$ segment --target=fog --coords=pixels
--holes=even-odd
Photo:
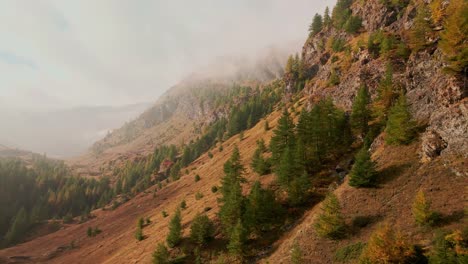
[[[236,1],[202,0],[192,1],[162,0],[6,0],[0,2],[0,112],[0,143],[41,153],[46,152],[60,156],[80,153],[102,134],[103,130],[117,127],[137,115],[147,103],[154,102],[163,92],[183,78],[212,63],[226,58],[253,57],[272,45],[294,51],[299,51],[314,13],[323,11],[327,5],[331,7],[335,0],[244,0]],[[90,118],[86,124],[92,136],[87,140],[76,142],[71,139],[55,142],[51,131],[61,131],[68,134],[73,133],[73,129],[63,130],[64,127],[75,128],[78,122],[83,122],[83,118]],[[88,114],[63,114],[78,109],[94,109],[99,113],[103,106],[113,109],[127,109],[123,111],[109,111],[107,116]],[[85,131],[78,126],[74,137],[84,138]],[[128,111],[127,105],[141,106]],[[38,131],[45,131],[37,136]],[[49,147],[53,142],[55,147]]]

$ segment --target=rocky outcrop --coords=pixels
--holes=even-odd
[[[407,61],[400,58],[393,58],[393,78],[395,87],[403,89],[406,93],[411,113],[419,125],[426,128],[422,135],[421,156],[423,162],[444,154],[455,154],[468,155],[467,122],[466,89],[460,79],[455,76],[446,73],[444,69],[446,66],[443,55],[433,41],[431,48],[412,54]],[[327,28],[314,37],[308,39],[304,45],[302,53],[306,67],[315,69],[314,78],[306,85],[305,90],[311,104],[322,98],[331,97],[336,105],[347,111],[351,110],[352,103],[359,87],[364,84],[369,88],[372,98],[376,98],[378,84],[383,77],[388,59],[382,57],[373,58],[365,48],[352,49],[351,54],[335,53],[323,47],[330,38],[346,39],[348,43],[355,41],[355,36],[344,33],[333,28]],[[356,2],[352,7],[353,14],[361,17],[363,21],[363,30],[371,33],[381,29],[394,35],[399,39],[405,39],[406,31],[411,28],[416,12],[416,7],[410,5],[404,10],[386,7],[378,0],[370,0],[361,2]],[[329,85],[328,81],[333,67],[340,77],[340,84],[333,86]],[[340,61],[334,63],[332,58],[337,55]]]

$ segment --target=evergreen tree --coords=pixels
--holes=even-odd
[[[291,54],[288,58],[285,68],[285,73],[287,73],[288,74],[293,72],[294,62],[295,64],[294,59],[292,55]]]
[[[341,207],[338,199],[333,193],[329,193],[325,199],[322,203],[321,209],[321,213],[317,217],[315,221],[314,226],[316,233],[321,237],[326,237],[332,239],[338,239],[344,236],[345,232],[345,223],[341,211]]]
[[[159,243],[156,249],[152,255],[152,263],[155,264],[168,264],[170,263],[169,258],[169,254],[168,250],[164,244],[163,243]]]
[[[352,111],[350,119],[350,124],[354,131],[355,130],[357,134],[363,137],[367,134],[369,128],[368,125],[370,118],[371,113],[369,107],[370,100],[370,96],[367,87],[363,84],[358,91],[357,95],[353,102]]]
[[[304,263],[303,256],[301,255],[303,255],[302,251],[297,242],[294,242],[293,246],[291,250],[291,263],[294,264],[300,264]]]
[[[435,213],[431,211],[431,202],[426,199],[424,192],[420,189],[417,194],[414,200],[412,208],[412,212],[416,223],[422,226],[430,226],[434,224],[435,220]]]
[[[8,245],[19,241],[20,238],[23,237],[29,228],[30,225],[28,216],[26,211],[23,206],[18,212],[15,217],[13,222],[5,236],[5,240],[7,244]]]
[[[330,14],[329,7],[327,6],[324,13],[323,20],[323,25],[326,27],[330,26],[331,23],[331,19]]]
[[[193,241],[201,246],[205,244],[213,237],[214,233],[214,225],[212,221],[205,215],[197,214],[193,220],[191,225],[191,229],[190,236]]]
[[[357,188],[362,187],[370,187],[375,186],[376,182],[375,184],[377,174],[375,168],[375,163],[371,160],[371,156],[368,150],[367,151],[367,146],[363,146],[356,156],[355,161],[350,173],[349,185]]]
[[[323,27],[323,21],[322,16],[316,13],[314,16],[313,21],[310,26],[309,28],[310,36],[314,36],[315,35],[321,31]]]
[[[220,200],[222,204],[220,208],[219,215],[222,224],[226,233],[230,237],[231,233],[237,222],[241,219],[244,209],[244,198],[242,194],[242,190],[241,183],[245,181],[245,180],[242,176],[244,168],[240,162],[240,156],[238,148],[236,146],[231,157],[224,165],[224,169],[225,175],[222,180],[221,192],[222,196]]]
[[[170,221],[169,226],[169,233],[166,239],[166,241],[169,247],[171,247],[171,248],[176,246],[180,243],[181,239],[182,232],[181,217],[181,212],[179,207]]]
[[[243,225],[241,220],[239,219],[233,229],[227,246],[229,253],[237,258],[242,259],[243,256],[244,246],[246,238],[246,233]]]
[[[344,25],[348,19],[351,14],[351,10],[349,8],[352,3],[352,0],[338,0],[332,12],[332,22],[335,27],[339,29],[343,28]]]
[[[351,15],[348,19],[344,25],[344,28],[347,33],[353,34],[357,32],[362,26],[362,19],[358,16],[353,16]]]
[[[292,206],[296,206],[301,204],[304,203],[307,197],[308,191],[310,188],[310,181],[306,172],[304,171],[303,173],[296,176],[292,181],[288,187],[288,198],[289,202]]]
[[[285,189],[287,189],[296,173],[297,173],[295,160],[294,153],[294,149],[290,149],[288,146],[282,156],[279,166],[277,166],[276,171],[278,183]]]
[[[387,120],[387,114],[394,100],[395,94],[393,86],[393,69],[391,64],[387,64],[385,73],[384,78],[380,81],[378,89],[378,96],[373,105],[373,115],[377,124],[381,126],[384,126]]]
[[[431,30],[430,23],[429,25],[428,19],[430,16],[429,11],[425,4],[420,4],[417,9],[417,14],[414,20],[414,23],[409,36],[409,46],[413,51],[417,52],[423,49],[427,45],[426,39],[427,35]]]
[[[409,144],[414,137],[414,123],[411,119],[411,115],[409,112],[406,100],[406,96],[402,92],[394,106],[390,110],[386,130],[386,137],[385,139],[387,144]]]
[[[466,35],[468,31],[468,2],[465,0],[451,0],[447,8],[447,17],[444,24],[444,30],[441,35],[441,41],[438,43],[441,49],[447,57],[450,64],[450,69],[451,69],[457,72],[465,72],[465,76],[468,65],[468,43],[466,40]]]
[[[268,190],[262,188],[260,182],[256,181],[253,185],[251,190],[247,198],[246,209],[244,214],[244,218],[245,228],[252,231],[257,234],[259,234],[263,231],[269,230],[273,225],[278,223],[278,219],[282,214],[282,209],[280,205],[276,202],[274,193],[272,191]]]
[[[293,121],[290,116],[286,108],[285,108],[281,117],[278,122],[277,128],[273,131],[273,135],[270,142],[270,149],[272,153],[272,159],[274,164],[278,164],[282,157],[282,155],[286,148],[294,148],[295,141],[294,130],[295,127]]]

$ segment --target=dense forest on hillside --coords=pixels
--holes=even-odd
[[[72,217],[79,216],[84,220],[88,217],[92,209],[103,206],[111,200],[113,195],[109,180],[105,178],[98,180],[88,179],[72,176],[62,161],[53,160],[41,155],[34,155],[29,165],[24,160],[5,158],[0,159],[0,234],[2,246],[7,246],[21,241],[33,225],[38,224],[47,219],[65,219],[70,222]]]

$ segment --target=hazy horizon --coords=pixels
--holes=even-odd
[[[275,0],[243,1],[229,2],[209,0],[185,2],[181,1],[129,1],[123,0],[81,1],[44,0],[40,1],[15,0],[0,2],[0,71],[5,74],[0,75],[0,111],[13,112],[22,119],[21,112],[42,113],[49,111],[66,111],[73,108],[111,106],[117,107],[156,101],[166,90],[194,72],[227,58],[255,58],[260,52],[272,47],[299,52],[314,13],[322,13],[326,6],[334,6],[335,0],[310,1],[306,0],[287,1]],[[45,152],[25,144],[23,139],[15,138],[19,134],[29,133],[32,138],[35,123],[28,127],[30,132],[21,131],[25,127],[5,119],[12,115],[0,115],[0,123],[7,127],[0,136],[0,143],[10,144],[31,150]],[[57,124],[47,121],[53,131],[76,121],[70,119],[68,123]],[[129,116],[121,119],[121,126]],[[227,71],[221,66],[217,71]],[[137,118],[137,113],[129,119]]]

